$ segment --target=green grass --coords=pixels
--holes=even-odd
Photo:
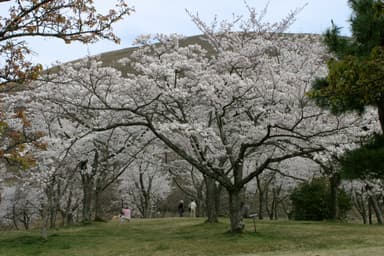
[[[208,256],[229,255],[268,256],[272,255],[281,256],[295,255],[300,256],[332,256],[345,255],[350,256],[365,255],[374,256],[383,255],[384,249],[384,227],[375,225],[371,226],[356,224],[346,224],[319,222],[262,221],[257,223],[257,233],[253,232],[252,222],[247,222],[247,229],[245,233],[237,235],[227,233],[228,223],[224,220],[217,224],[203,224],[204,219],[176,218],[146,220],[134,219],[129,223],[120,224],[116,222],[102,223],[86,226],[66,228],[51,232],[48,241],[41,241],[38,230],[29,232],[0,232],[0,256],[20,256],[24,255],[75,256],[120,256],[133,255],[144,256],[148,255],[163,256],[187,255],[191,256],[204,255]]]

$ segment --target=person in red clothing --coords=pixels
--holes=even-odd
[[[120,218],[120,222],[122,223],[126,221],[124,220],[130,221],[131,217],[131,209],[130,209],[127,207],[123,207],[121,211]]]

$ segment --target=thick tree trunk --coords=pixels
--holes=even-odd
[[[52,208],[56,208],[56,204],[53,203],[53,187],[52,185],[48,185],[45,191],[44,191],[47,197],[47,199],[46,203],[42,203],[40,207],[41,225],[41,237],[44,241],[48,239],[48,228],[51,220],[51,224],[53,222],[52,221],[50,217],[52,214]]]
[[[278,219],[278,214],[279,197],[282,187],[282,185],[278,186],[280,187],[274,188],[273,189],[273,219],[276,220]]]
[[[41,238],[46,241],[47,239],[48,241],[48,230],[49,218],[50,208],[53,206],[51,205],[52,199],[52,187],[48,186],[46,190],[45,189],[45,193],[47,197],[47,202],[41,204],[40,214],[41,218]]]
[[[40,213],[42,221],[41,224],[41,237],[43,240],[47,240],[48,238],[48,232],[49,214],[49,209],[48,205],[44,204],[43,203],[41,207],[41,211]]]
[[[264,193],[259,176],[256,176],[257,185],[258,193],[258,219],[261,220],[263,219],[264,211],[263,213],[264,199]]]
[[[144,193],[146,194],[143,194],[144,199],[143,206],[143,218],[150,218],[151,216],[151,211],[150,198],[150,194],[148,193]]]
[[[31,218],[28,211],[25,208],[22,213],[22,218],[21,220],[25,230],[29,230],[29,226],[30,224]]]
[[[216,223],[218,222],[216,200],[217,190],[215,182],[212,178],[205,176],[204,178],[206,185],[206,206],[207,218],[206,222],[209,223]]]
[[[244,227],[243,218],[241,214],[241,190],[237,189],[239,190],[232,190],[228,191],[229,196],[229,200],[230,228],[232,233],[240,233],[243,231]]]
[[[371,204],[376,216],[377,220],[379,224],[383,224],[383,218],[381,210],[378,205],[376,197],[374,195],[370,195],[369,198]]]
[[[270,201],[270,197],[267,189],[266,192],[265,197],[266,201],[265,204],[265,208],[267,212],[268,216],[270,220],[277,220],[278,218],[278,214],[277,210],[279,202],[278,197],[280,193],[281,189],[281,187],[273,187],[272,190],[272,198]]]
[[[55,206],[56,206],[56,205],[52,203],[50,206],[49,212],[50,210],[49,219],[49,224],[50,228],[56,228],[56,224],[57,210]]]
[[[216,186],[215,195],[215,206],[217,218],[218,218],[219,214],[220,214],[221,204],[221,195],[223,188],[223,186],[219,184]]]
[[[83,198],[82,221],[85,224],[89,224],[91,221],[91,216],[92,212],[91,211],[93,187],[93,184],[90,179],[87,178],[89,177],[85,177],[83,184]]]
[[[377,105],[378,110],[378,114],[381,127],[382,133],[384,133],[384,99],[382,99]]]
[[[370,222],[367,222],[371,225],[373,224],[372,217],[372,204],[370,199],[368,197],[368,221]]]
[[[81,175],[83,190],[83,202],[82,221],[85,225],[91,223],[92,209],[92,204],[95,182],[95,176],[98,171],[98,164],[99,154],[97,150],[96,150],[93,158],[92,169],[91,173],[86,172],[87,164],[88,164],[87,160],[80,163],[80,169],[84,170],[83,171]]]
[[[195,198],[195,200],[197,204],[197,216],[200,217],[207,216],[205,215],[206,205],[206,201],[204,196],[206,193],[206,189],[204,192],[204,187],[205,181],[203,182],[201,182],[199,187],[196,192],[197,198]]]
[[[18,215],[16,207],[16,203],[15,202],[12,206],[12,221],[13,225],[17,231],[18,230],[19,230],[18,224],[17,222],[18,216],[16,215]]]
[[[267,215],[270,220],[273,220],[273,210],[274,204],[274,200],[272,197],[272,202],[270,202],[270,199],[269,192],[270,191],[266,190],[265,195],[265,208]]]
[[[74,206],[72,204],[73,194],[72,190],[69,190],[69,195],[67,200],[66,203],[64,210],[62,211],[63,225],[64,226],[73,224],[73,208]]]
[[[102,192],[100,188],[96,188],[95,192],[94,209],[94,220],[97,221],[103,221],[102,212],[101,200],[101,196]]]
[[[361,215],[363,222],[363,224],[367,224],[368,220],[367,222],[367,215],[365,211],[361,214]]]
[[[363,224],[367,224],[368,223],[367,214],[367,204],[365,199],[363,195],[364,194],[362,194],[355,192],[354,193],[354,198],[353,202],[356,209],[359,213],[362,218],[363,222]]]
[[[50,228],[56,228],[57,215],[60,205],[60,188],[59,186],[55,192],[52,184],[52,187],[53,191],[51,192],[53,196],[51,197],[51,201],[49,205],[49,209],[50,213],[49,212],[50,224]]]
[[[339,218],[338,199],[338,188],[340,184],[340,178],[338,174],[334,174],[329,178],[330,186],[330,202],[331,206],[330,211],[330,218],[333,220],[335,220]]]

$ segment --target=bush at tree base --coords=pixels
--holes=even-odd
[[[305,182],[297,186],[294,190],[290,196],[290,198],[292,201],[292,211],[290,217],[296,220],[322,220],[331,218],[331,201],[330,186],[328,180],[325,178],[316,178],[309,182]],[[351,209],[351,202],[349,197],[346,192],[342,188],[338,192],[338,204],[339,218],[345,218],[347,211]]]

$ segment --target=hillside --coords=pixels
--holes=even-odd
[[[136,47],[131,47],[123,49],[105,52],[94,56],[99,57],[102,62],[104,66],[112,66],[120,69],[123,73],[128,70],[123,67],[117,63],[118,60],[123,58],[128,57],[138,48]],[[212,52],[212,48],[207,42],[202,35],[196,35],[194,36],[186,37],[185,39],[181,40],[180,45],[182,46],[194,44],[199,44],[204,48],[208,50],[208,52]],[[285,37],[289,40],[291,38],[298,38],[308,36],[317,40],[321,40],[322,36],[315,34],[303,34],[285,33],[280,35],[281,37]],[[77,59],[70,62],[70,63],[79,61],[81,59]]]

